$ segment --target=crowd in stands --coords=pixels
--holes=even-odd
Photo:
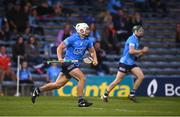
[[[38,42],[39,40],[46,41],[44,36],[45,32],[43,27],[40,23],[40,20],[48,18],[57,17],[66,17],[71,16],[73,12],[73,8],[66,7],[62,4],[60,0],[46,0],[42,1],[36,0],[4,0],[5,10],[5,15],[0,17],[0,40],[5,41],[15,41],[14,45],[12,45],[12,60],[6,53],[6,47],[3,45],[1,45],[0,54],[0,82],[3,80],[5,75],[10,76],[13,80],[17,80],[14,71],[11,70],[11,64],[16,65],[17,60],[17,56],[21,56],[22,64],[22,68],[20,72],[20,83],[26,82],[27,83],[33,84],[31,73],[35,71],[30,71],[26,68],[31,67],[35,69],[37,73],[41,74],[44,73],[48,73],[47,82],[52,82],[57,76],[59,71],[61,70],[58,65],[54,64],[50,66],[46,66],[44,62],[48,58],[40,56],[40,49]],[[84,21],[89,24],[91,30],[90,37],[94,40],[95,48],[96,49],[99,63],[99,65],[91,68],[96,70],[99,75],[105,74],[109,74],[109,68],[103,64],[103,61],[106,60],[106,54],[113,53],[120,55],[120,46],[121,42],[125,41],[130,34],[131,36],[131,30],[134,25],[143,25],[143,21],[141,16],[141,12],[149,10],[160,13],[160,14],[164,13],[163,16],[167,15],[166,3],[162,0],[135,0],[135,8],[131,8],[134,10],[128,10],[124,8],[124,0],[96,0],[98,1],[90,0],[75,0],[76,5],[85,5],[92,6],[92,14],[85,15],[79,14],[80,19]],[[56,53],[56,47],[67,37],[74,33],[73,24],[65,21],[64,27],[58,31],[57,38],[54,42],[52,46],[48,43],[46,46],[51,49],[47,54],[51,55]],[[177,40],[179,43],[179,31],[179,25],[177,25]],[[101,27],[97,27],[100,22]],[[35,66],[40,65],[40,68]]]
[[[176,42],[178,45],[179,47],[180,45],[180,23],[177,23],[176,26]]]

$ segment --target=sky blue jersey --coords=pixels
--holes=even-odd
[[[29,79],[31,76],[31,72],[27,69],[21,69],[19,75],[20,80],[29,80]]]
[[[48,77],[49,75],[49,80],[54,81],[56,81],[54,80],[58,77],[59,73],[61,70],[59,67],[54,67],[50,66],[47,71]]]
[[[76,33],[67,38],[63,41],[66,46],[67,50],[66,48],[66,53],[64,59],[67,60],[82,60],[83,56],[84,56],[85,52],[88,48],[92,48],[93,46],[93,41],[90,37],[86,37],[83,39],[79,36],[80,35]]]
[[[125,44],[125,48],[124,48],[122,57],[120,58],[120,62],[128,65],[132,65],[135,64],[135,55],[130,54],[129,52],[129,48],[130,46],[134,46],[135,49],[138,49],[139,45],[138,39],[134,34],[132,35],[128,38],[128,39]]]

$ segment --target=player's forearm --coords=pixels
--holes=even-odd
[[[95,51],[94,47],[91,48],[89,48],[89,52],[94,61],[97,61],[96,49]]]
[[[133,49],[135,50],[129,50],[129,53],[135,55],[143,54],[143,50],[137,50]]]
[[[92,53],[91,51],[91,55],[94,61],[97,61],[97,57],[95,49]]]
[[[62,59],[63,48],[60,46],[58,46],[57,50],[57,54],[58,60],[62,60],[63,58]]]

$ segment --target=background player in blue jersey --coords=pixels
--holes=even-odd
[[[77,33],[67,38],[59,45],[57,49],[57,53],[58,59],[62,66],[62,71],[59,75],[57,79],[54,83],[49,83],[41,87],[37,88],[34,89],[32,96],[32,102],[35,103],[35,100],[38,95],[39,97],[40,92],[43,92],[51,90],[60,88],[66,84],[70,79],[71,77],[75,78],[78,82],[77,88],[78,102],[78,106],[81,107],[87,107],[93,104],[87,101],[83,98],[83,92],[85,81],[85,76],[83,72],[79,69],[79,67],[81,63],[80,62],[76,63],[67,63],[63,61],[66,60],[82,60],[86,50],[88,50],[91,55],[93,59],[93,64],[96,65],[98,64],[95,50],[93,46],[93,42],[89,36],[90,31],[89,26],[85,23],[78,23],[75,28],[77,32]],[[62,55],[63,51],[66,47],[66,53],[64,59],[63,59]]]
[[[135,63],[135,57],[146,53],[148,52],[148,47],[144,47],[143,49],[138,49],[139,45],[138,41],[144,34],[144,30],[142,26],[134,26],[132,30],[133,30],[133,34],[129,37],[125,44],[125,48],[124,48],[122,57],[120,59],[119,64],[119,68],[117,73],[116,78],[107,88],[104,94],[101,98],[104,102],[108,102],[108,95],[113,88],[120,82],[121,82],[123,78],[126,74],[128,72],[130,72],[135,75],[137,79],[136,80],[134,84],[133,90],[130,93],[128,97],[129,97],[129,99],[135,102],[136,102],[135,93],[138,88],[143,80],[144,79],[144,75],[142,71]]]

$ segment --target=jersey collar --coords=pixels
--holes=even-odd
[[[133,32],[133,36],[138,40],[139,39]]]

